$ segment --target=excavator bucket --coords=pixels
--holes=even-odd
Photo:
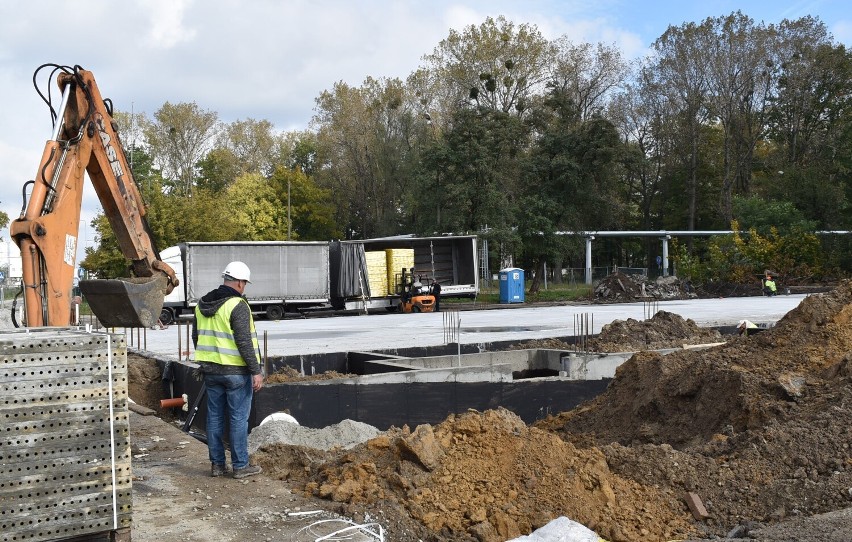
[[[102,325],[108,328],[127,327],[151,327],[159,320],[167,287],[167,277],[162,276],[153,278],[103,279],[80,281],[79,287],[89,306]]]

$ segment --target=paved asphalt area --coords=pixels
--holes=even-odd
[[[598,334],[604,325],[615,320],[644,320],[658,310],[664,310],[692,320],[701,327],[736,325],[742,319],[771,326],[799,304],[806,294],[773,296],[661,301],[651,304],[641,302],[593,305],[585,304],[535,307],[522,304],[505,305],[498,309],[451,311],[451,304],[444,304],[449,309],[438,313],[404,314],[394,313],[295,319],[276,321],[257,320],[256,325],[262,350],[269,356],[279,356],[346,351],[364,351],[395,348],[432,346],[456,341],[449,335],[452,327],[459,333],[461,345],[511,340],[525,340],[572,336],[583,330],[588,334]],[[165,329],[125,330],[129,347],[147,351],[168,359],[187,359],[191,350],[188,326],[184,324],[172,324]]]

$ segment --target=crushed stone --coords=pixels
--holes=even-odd
[[[375,427],[358,421],[347,419],[336,424],[317,429],[302,426],[291,422],[276,420],[270,421],[253,429],[249,435],[249,453],[254,455],[261,447],[275,444],[281,444],[299,446],[321,450],[331,450],[337,447],[347,449],[377,436],[381,431]]]

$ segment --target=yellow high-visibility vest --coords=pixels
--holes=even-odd
[[[196,361],[209,362],[232,366],[246,366],[245,362],[240,354],[230,326],[230,316],[235,307],[241,302],[248,303],[240,297],[232,297],[225,302],[211,318],[202,315],[200,309],[196,305],[197,341],[195,356]],[[253,318],[250,317],[250,327],[255,355],[258,363],[260,363],[259,344],[254,324]]]

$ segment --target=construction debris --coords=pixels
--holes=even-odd
[[[628,275],[620,272],[616,272],[602,279],[596,286],[594,290],[594,302],[599,303],[626,302],[641,300],[658,300],[689,299],[698,297],[691,284],[687,282],[683,282],[674,276],[660,277],[652,281],[643,275]]]

